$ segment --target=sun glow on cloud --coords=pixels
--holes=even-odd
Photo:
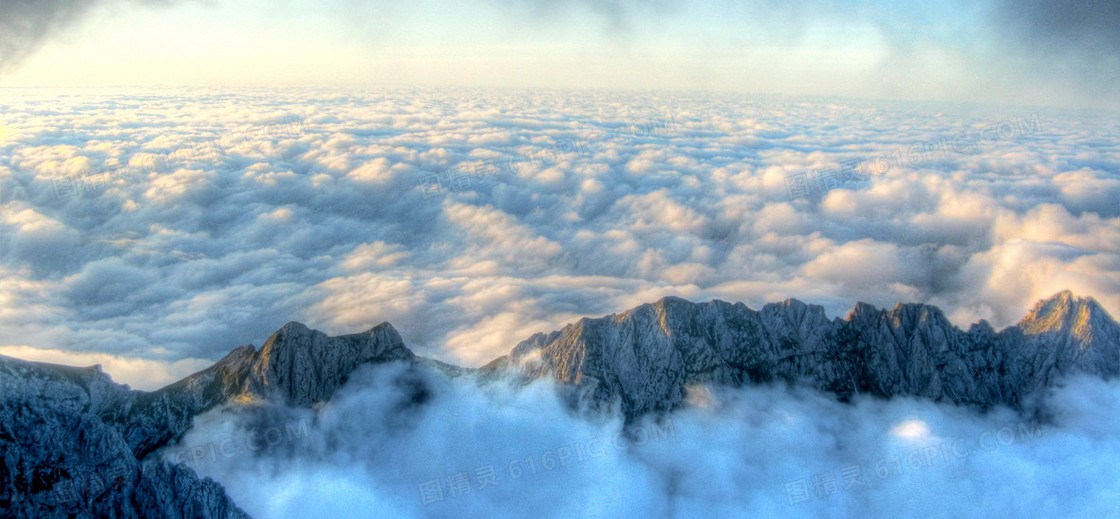
[[[669,89],[854,96],[899,99],[1006,102],[1119,108],[1120,40],[1113,29],[1120,19],[1108,2],[1039,1],[1026,5],[1005,0],[903,4],[894,1],[781,3],[768,0],[690,0],[682,2],[560,1],[518,3],[495,0],[446,1],[294,0],[279,8],[267,1],[74,2],[54,0],[9,8],[8,24],[0,25],[0,42],[11,56],[0,60],[0,83],[15,86],[164,85],[377,85]],[[1053,15],[1070,9],[1070,16]]]
[[[185,462],[201,475],[220,481],[237,503],[255,517],[300,518],[330,510],[338,517],[528,517],[608,516],[613,517],[988,517],[1066,517],[1107,516],[1114,507],[1120,442],[1114,433],[1120,404],[1120,385],[1095,379],[1076,379],[1048,394],[1045,401],[1059,411],[1054,422],[1040,425],[999,407],[981,415],[947,404],[902,397],[888,400],[858,397],[848,405],[821,393],[766,386],[715,389],[701,399],[704,406],[681,409],[658,421],[644,420],[634,425],[630,438],[620,433],[620,417],[581,417],[562,406],[551,383],[541,380],[526,387],[504,381],[460,379],[433,384],[429,401],[423,406],[410,405],[406,385],[393,382],[405,366],[382,365],[356,371],[351,381],[314,418],[307,409],[240,407],[217,409],[200,416],[181,442],[156,453],[165,460]],[[933,439],[928,430],[935,425],[941,437]],[[336,508],[341,500],[361,507]],[[883,434],[893,428],[903,436]]]
[[[59,116],[34,115],[38,94],[27,92],[7,96],[7,162],[0,165],[1,296],[16,311],[0,313],[5,343],[141,358],[219,358],[235,346],[261,341],[290,319],[333,334],[354,333],[388,320],[415,351],[457,364],[482,365],[536,332],[548,332],[578,318],[616,312],[669,295],[745,302],[754,307],[791,297],[823,305],[830,316],[844,316],[858,300],[889,308],[900,301],[938,304],[959,327],[984,318],[999,328],[1016,322],[1036,300],[1064,289],[1095,298],[1113,315],[1120,315],[1120,166],[1108,150],[1119,133],[1118,119],[1063,112],[949,111],[945,106],[722,95],[488,91],[362,90],[341,97],[305,90],[229,90],[219,99],[191,101],[189,92],[140,96],[129,90],[59,97]],[[852,161],[863,164],[863,173],[812,196],[791,196],[795,175]],[[280,133],[256,130],[297,115],[302,127]],[[1005,121],[1024,131],[997,132]]]
[[[891,434],[903,438],[911,440],[919,440],[924,439],[931,434],[930,428],[926,422],[916,419],[911,419],[901,423],[891,429]]]
[[[179,380],[186,376],[206,368],[212,364],[210,360],[189,358],[172,362],[123,357],[101,353],[85,353],[52,349],[43,349],[26,346],[6,346],[0,346],[0,354],[33,361],[84,367],[98,365],[118,383],[128,383],[135,389],[154,390]]]
[[[1037,300],[1068,288],[1120,317],[1120,16],[1115,0],[783,2],[776,0],[0,0],[0,355],[77,366],[98,365],[117,382],[150,391],[202,370],[238,346],[261,343],[288,320],[334,335],[357,333],[389,321],[416,355],[462,366],[483,366],[533,335],[671,296],[761,305],[794,297],[823,307],[829,318],[843,318],[858,301],[889,308],[903,301],[936,305],[960,328],[984,319],[997,329],[1014,324]],[[920,398],[855,395],[844,401],[798,383],[692,384],[681,408],[631,421],[614,407],[594,409],[572,404],[584,397],[550,379],[510,381],[499,374],[445,376],[426,361],[361,364],[331,399],[310,409],[247,395],[191,418],[189,430],[148,457],[182,463],[219,482],[254,517],[570,517],[903,516],[1112,517],[1120,499],[1120,381],[1071,377],[1036,396],[1044,426],[1000,405],[982,412]],[[624,387],[635,362],[626,350],[617,382]],[[525,368],[543,367],[541,351],[522,357]]]

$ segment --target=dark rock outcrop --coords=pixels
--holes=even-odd
[[[1086,373],[1107,378],[1120,375],[1120,326],[1095,300],[1079,298],[1066,291],[1039,302],[1018,324],[997,332],[983,320],[964,332],[951,324],[936,306],[902,303],[887,311],[860,302],[845,319],[827,319],[822,307],[791,300],[753,310],[740,303],[694,303],[672,297],[606,317],[580,320],[552,333],[534,335],[478,372],[487,376],[518,375],[527,380],[550,377],[598,406],[619,403],[628,420],[682,406],[688,386],[695,384],[741,385],[774,381],[807,381],[844,399],[856,394],[909,395],[979,406],[1023,406],[1028,397],[1070,373]],[[149,454],[184,434],[197,414],[226,403],[259,400],[309,408],[328,401],[360,365],[399,361],[451,378],[475,371],[415,356],[386,322],[360,334],[331,337],[293,321],[274,333],[259,350],[250,345],[237,348],[211,367],[150,393],[114,383],[99,367],[80,368],[0,358],[0,512],[17,517],[245,517],[216,482],[198,478],[189,467],[162,463]],[[411,399],[420,406],[429,394],[425,377],[409,378]]]
[[[387,322],[360,334],[332,337],[291,322],[273,334],[259,351],[250,345],[238,348],[209,368],[153,392],[135,391],[115,383],[97,367],[81,368],[24,361],[0,355],[0,509],[15,517],[173,517],[228,518],[246,517],[216,482],[198,478],[191,469],[150,459],[149,454],[177,438],[190,427],[194,416],[218,405],[242,399],[271,399],[298,406],[310,406],[328,400],[358,366],[368,363],[416,360]]]
[[[117,427],[102,420],[97,413],[128,399],[129,390],[115,384],[97,368],[77,368],[35,363],[0,357],[0,485],[0,509],[5,517],[120,517],[131,518],[164,517],[237,518],[247,517],[229,498],[220,485],[208,479],[200,479],[188,468],[137,460]]]
[[[966,332],[952,325],[936,306],[902,303],[887,311],[860,302],[845,319],[827,319],[822,308],[792,299],[753,310],[744,305],[715,301],[697,304],[671,297],[621,313],[595,319],[582,319],[550,334],[536,334],[485,368],[490,371],[514,369],[531,379],[547,376],[581,388],[596,402],[620,401],[624,413],[631,419],[652,411],[667,411],[681,404],[689,384],[714,383],[734,386],[778,380],[809,380],[819,388],[846,398],[859,392],[883,396],[910,395],[985,407],[1002,404],[1017,407],[1028,396],[1063,374],[1082,372],[1107,377],[1120,375],[1120,325],[1095,301],[1063,292],[1039,302],[1021,322],[998,333],[983,321]]]

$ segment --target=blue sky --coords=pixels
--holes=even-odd
[[[599,0],[535,1],[466,0],[372,1],[175,1],[105,0],[94,2],[8,0],[0,3],[11,14],[6,31],[0,31],[0,49],[5,49],[0,86],[185,85],[394,85],[698,90],[1095,107],[1120,108],[1120,36],[1111,22],[1120,20],[1115,2],[990,1],[936,3],[821,1],[795,4],[768,0],[653,2]],[[30,35],[13,28],[24,17],[52,21]]]

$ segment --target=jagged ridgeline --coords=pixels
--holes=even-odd
[[[623,412],[631,419],[651,411],[668,411],[681,404],[688,384],[712,383],[736,386],[751,383],[806,380],[845,399],[859,392],[882,396],[909,395],[987,407],[1000,404],[1018,408],[1027,397],[1065,373],[1081,372],[1108,377],[1120,374],[1120,326],[1093,298],[1079,298],[1067,291],[1040,302],[1018,324],[997,332],[984,320],[963,331],[951,324],[936,306],[902,303],[887,311],[859,302],[846,318],[827,319],[823,307],[791,299],[754,310],[742,304],[719,301],[696,303],[673,297],[598,319],[582,319],[550,334],[536,334],[484,368],[494,370],[518,368],[531,377],[551,376],[564,383],[585,387],[594,402],[620,398]]]
[[[153,392],[136,391],[115,383],[97,367],[78,368],[0,357],[0,511],[20,517],[244,517],[219,484],[196,476],[188,467],[161,462],[153,452],[179,438],[191,425],[193,417],[218,405],[247,400],[310,407],[329,400],[359,365],[401,362],[408,366],[397,383],[422,405],[434,377],[513,375],[527,381],[548,376],[594,405],[619,406],[628,421],[684,406],[686,389],[693,384],[741,385],[783,381],[809,383],[844,400],[856,394],[916,396],[982,407],[1004,405],[1023,409],[1037,392],[1067,374],[1085,373],[1108,378],[1120,375],[1120,324],[1094,300],[1063,292],[1039,302],[1018,324],[997,332],[984,321],[964,331],[952,326],[937,307],[903,303],[888,311],[860,303],[844,318],[827,319],[822,307],[791,300],[754,309],[717,300],[699,304],[672,297],[606,317],[580,320],[552,333],[534,335],[480,370],[459,368],[414,355],[388,322],[358,334],[331,337],[294,322],[281,327],[258,349],[250,345],[237,348],[213,366]]]

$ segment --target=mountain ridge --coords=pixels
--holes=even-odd
[[[247,518],[216,482],[198,477],[191,469],[151,459],[150,454],[180,437],[190,427],[194,416],[225,403],[246,398],[275,399],[291,405],[311,406],[329,399],[358,365],[372,362],[415,361],[415,356],[404,346],[397,331],[385,322],[361,333],[332,338],[292,321],[273,334],[259,350],[251,345],[236,348],[213,365],[154,391],[137,391],[112,381],[97,365],[84,368],[27,361],[0,355],[0,506],[18,515],[40,517],[68,517],[84,511],[97,516]],[[44,444],[43,434],[59,437]]]
[[[312,408],[328,401],[360,365],[404,361],[410,370],[427,370],[449,378],[472,373],[488,376],[512,375],[525,382],[551,377],[579,401],[595,407],[619,405],[628,423],[648,413],[668,412],[684,405],[687,388],[694,384],[742,385],[778,381],[807,382],[844,400],[861,393],[883,397],[906,395],[984,407],[999,405],[1022,408],[1029,397],[1065,375],[1081,372],[1107,378],[1120,376],[1120,324],[1095,300],[1063,291],[1037,302],[1019,322],[996,332],[986,320],[972,324],[965,332],[951,323],[937,306],[902,302],[887,310],[860,301],[844,318],[828,318],[822,306],[791,299],[754,308],[719,300],[697,303],[671,296],[598,318],[585,317],[548,333],[536,333],[481,368],[463,368],[415,355],[388,322],[355,334],[331,336],[293,321],[279,328],[258,349],[251,344],[235,348],[213,365],[154,391],[136,391],[113,381],[99,366],[77,367],[26,361],[0,355],[0,448],[0,505],[40,517],[65,517],[77,511],[158,517],[245,517],[220,486],[181,465],[170,465],[150,455],[181,437],[198,414],[224,404],[258,401]],[[81,474],[107,475],[78,502],[58,499],[59,490]],[[428,395],[425,377],[414,377],[412,393],[419,403]],[[58,438],[42,445],[36,427],[48,428]]]
[[[699,304],[671,296],[599,318],[583,318],[549,334],[535,334],[483,368],[489,371],[516,369],[529,379],[547,377],[586,389],[594,402],[619,398],[628,420],[650,411],[668,411],[681,403],[686,385],[715,382],[734,386],[783,379],[790,382],[807,379],[820,388],[846,399],[859,392],[881,396],[910,395],[985,407],[997,405],[1021,406],[1023,399],[1063,374],[1078,371],[1104,376],[1120,374],[1120,326],[1093,298],[1080,298],[1065,290],[1038,302],[1020,322],[996,332],[985,320],[972,325],[967,332],[953,325],[938,307],[919,303],[898,303],[891,309],[880,309],[863,302],[857,303],[845,318],[827,319],[823,307],[789,299],[753,310],[743,304],[714,300]]]

